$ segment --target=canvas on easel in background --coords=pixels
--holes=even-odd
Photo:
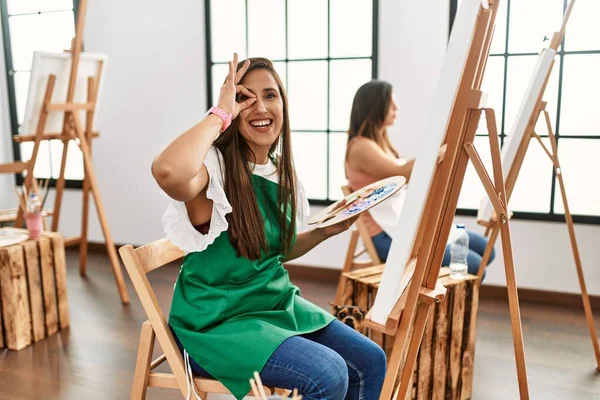
[[[367,324],[370,328],[395,337],[380,400],[406,399],[422,336],[433,304],[443,300],[446,289],[437,281],[468,161],[477,166],[482,165],[473,143],[481,114],[485,111],[493,163],[493,181],[485,174],[481,180],[502,222],[501,231],[520,397],[525,399],[529,398],[525,363],[522,330],[512,254],[512,246],[508,221],[498,139],[493,109],[485,108],[488,95],[480,90],[487,61],[496,17],[500,1],[467,0],[462,2],[454,24],[430,113],[430,120],[420,136],[421,141],[405,202],[393,237],[403,239],[393,241],[374,304],[367,317]],[[448,146],[443,161],[437,165],[438,148],[443,145]],[[466,342],[474,347],[474,329]],[[449,379],[460,379],[460,375]]]
[[[105,54],[81,52],[87,4],[87,0],[80,0],[77,15],[76,33],[71,45],[71,49],[62,53],[34,52],[24,119],[20,133],[14,136],[14,140],[19,143],[32,143],[31,156],[29,160],[0,166],[0,173],[10,173],[21,174],[24,178],[23,186],[27,192],[38,190],[34,172],[41,144],[45,141],[62,141],[62,153],[59,176],[56,180],[54,206],[51,213],[52,217],[51,231],[58,232],[65,181],[65,177],[68,166],[67,159],[69,154],[77,154],[82,157],[84,168],[82,194],[81,236],[66,239],[66,246],[80,245],[80,273],[85,276],[87,268],[89,203],[92,194],[121,300],[125,304],[130,302],[101,198],[91,157],[91,147],[92,139],[98,137],[94,125],[107,58]],[[15,226],[21,226],[23,221],[23,212],[19,208],[14,215]],[[69,151],[70,142],[75,142],[81,152],[74,153]]]
[[[561,29],[553,34],[548,47],[541,50],[535,67],[510,134],[508,138],[508,143],[503,147],[502,158],[502,164],[504,170],[507,204],[510,199],[524,161],[530,142],[535,138],[552,163],[559,186],[564,207],[565,220],[569,235],[588,328],[590,335],[598,369],[600,369],[600,348],[590,301],[586,285],[580,256],[575,235],[574,225],[567,198],[562,169],[558,158],[557,141],[551,125],[549,112],[545,109],[547,104],[543,101],[544,93],[551,75],[558,49],[563,40],[567,23],[576,0],[571,0],[565,12]],[[486,235],[489,239],[478,274],[480,281],[498,235],[501,223],[490,201],[484,196],[477,217],[478,223],[486,227]],[[551,148],[547,148],[535,128],[541,116],[547,132]]]

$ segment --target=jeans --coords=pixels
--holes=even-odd
[[[469,238],[469,251],[467,257],[468,273],[471,274],[476,275],[480,266],[484,252],[488,242],[487,238],[481,235],[468,231],[467,230]],[[372,237],[372,240],[378,254],[382,262],[386,262],[392,240],[385,232],[382,232]],[[442,263],[445,266],[449,266],[451,257],[450,252],[450,245],[447,245],[445,251]],[[492,249],[491,255],[488,261],[488,265],[495,259],[495,249]]]
[[[287,389],[297,388],[304,400],[375,400],[379,398],[386,371],[386,357],[384,351],[369,339],[338,320],[334,320],[330,325],[315,332],[305,335],[290,337],[281,344],[270,357],[260,373],[263,385]],[[190,362],[193,374],[204,377],[213,378],[205,371],[190,357]],[[172,330],[180,351],[183,352],[183,347]]]

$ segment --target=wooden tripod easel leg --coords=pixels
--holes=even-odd
[[[552,160],[554,164],[557,178],[559,185],[564,206],[565,218],[567,225],[572,249],[577,272],[579,283],[581,290],[582,299],[588,327],[590,334],[594,350],[598,369],[600,370],[600,348],[592,310],[587,290],[580,256],[577,244],[575,233],[573,219],[569,207],[567,199],[563,176],[558,157],[557,145],[555,136],[552,130],[549,114],[546,110],[543,111],[545,118],[553,154]]]
[[[90,191],[91,187],[87,169],[84,167],[84,177],[82,191],[82,210],[81,231],[81,235],[79,251],[80,259],[80,275],[85,276],[87,269],[88,243],[88,228]],[[90,157],[91,155],[92,142],[91,137],[93,124],[94,112],[93,110],[88,110],[86,114],[86,124],[85,135],[89,149]],[[89,77],[87,82],[88,86],[88,94],[87,101],[91,103],[96,101],[97,95],[97,86],[93,77]]]
[[[108,227],[108,223],[105,214],[91,159],[88,143],[81,126],[77,114],[70,112],[68,114],[72,120],[75,126],[75,131],[80,142],[79,145],[83,154],[83,158],[86,172],[86,176],[89,180],[89,182],[106,244],[107,251],[112,267],[120,297],[123,304],[129,304],[129,298],[126,285],[124,281],[120,264],[117,255],[114,243]]]
[[[421,342],[431,307],[433,303],[419,303],[416,313],[414,324],[413,332],[407,353],[404,367],[401,374],[400,383],[393,398],[402,399],[406,399],[410,388],[410,383],[412,383],[412,377],[418,354]]]
[[[520,399],[529,399],[522,329],[519,303],[514,266],[512,246],[507,208],[506,192],[502,170],[494,109],[485,109],[487,125],[489,136],[494,179],[493,185],[475,149],[471,143],[466,144],[465,148],[478,174],[495,209],[498,218],[496,231],[500,231],[503,252],[512,331],[518,379]]]

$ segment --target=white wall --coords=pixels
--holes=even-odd
[[[6,74],[6,70],[4,60],[4,47],[0,46],[0,71],[0,106],[0,134],[0,164],[14,161],[13,155],[12,144],[9,133],[10,131],[10,121],[8,103],[7,82],[5,78]],[[11,191],[15,183],[14,175],[10,174],[0,174],[0,209],[12,208],[17,206],[16,195]],[[0,25],[1,28],[1,20]]]
[[[85,51],[106,53],[109,57],[98,118],[98,126],[101,136],[93,142],[93,157],[97,179],[113,239],[118,243],[144,243],[160,237],[163,233],[160,223],[160,217],[165,208],[166,198],[162,196],[150,173],[151,160],[168,141],[200,120],[206,109],[206,78],[204,20],[204,3],[196,1],[176,2],[165,8],[165,3],[157,0],[130,0],[125,2],[116,0],[89,1],[84,40]],[[70,190],[65,196],[59,230],[66,236],[77,235],[80,230],[80,190]],[[90,219],[90,241],[103,241],[103,236],[93,208]]]
[[[182,1],[165,8],[163,2],[132,0],[128,1],[107,0],[90,2],[85,37],[86,50],[108,53],[109,61],[98,123],[101,137],[94,142],[94,163],[111,231],[115,242],[141,244],[163,236],[160,220],[166,202],[152,179],[149,169],[152,159],[164,144],[200,119],[207,108],[203,2]],[[407,155],[412,154],[419,139],[414,133],[427,118],[428,107],[443,58],[448,28],[448,1],[427,2],[380,0],[379,41],[379,76],[393,83],[399,106],[398,122],[391,132],[395,144]],[[518,285],[525,287],[572,292],[579,292],[565,224],[516,221],[511,224],[512,229]],[[577,225],[576,229],[590,293],[600,295],[600,269],[596,268],[600,255],[597,239],[600,235],[600,226]],[[347,247],[348,235],[342,234],[320,245],[296,263],[327,268],[340,269]],[[80,191],[69,191],[66,196],[61,221],[61,232],[67,236],[78,234],[80,223]],[[0,124],[1,158],[7,149],[7,102],[1,101]],[[486,283],[504,285],[501,253],[489,270]],[[90,240],[103,241],[95,215],[91,214]],[[472,229],[481,231],[472,218],[457,217]],[[11,189],[0,181],[0,198]]]

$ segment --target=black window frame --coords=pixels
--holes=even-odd
[[[554,129],[558,148],[560,144],[560,138],[577,139],[600,140],[600,135],[561,135],[560,127],[563,81],[564,57],[575,54],[600,54],[600,50],[572,51],[565,51],[565,36],[562,40],[560,48],[556,55],[559,59],[557,107],[557,115],[551,115],[551,118],[556,118]],[[503,146],[506,136],[505,116],[506,110],[506,99],[508,67],[508,57],[531,56],[537,56],[539,53],[510,53],[508,49],[510,28],[510,9],[512,0],[507,0],[507,5],[504,53],[492,53],[488,57],[504,57],[504,74],[502,108],[502,115],[498,117],[501,122],[499,130],[501,147]],[[553,222],[565,222],[565,215],[561,213],[554,213],[557,180],[556,171],[548,158],[548,168],[552,170],[552,179],[550,193],[550,208],[548,213],[538,212],[528,212],[511,210],[514,219]],[[600,216],[575,214],[571,211],[574,223],[600,225]],[[450,0],[449,31],[450,32],[457,12],[458,0]],[[456,214],[463,216],[477,216],[478,209],[462,208],[457,208]],[[563,0],[563,15],[567,7],[569,1]],[[488,137],[487,133],[483,135],[478,134],[477,137]],[[548,138],[548,134],[539,134],[543,138]],[[546,36],[543,40],[550,40]],[[533,146],[540,145],[534,142]]]
[[[12,45],[10,36],[9,17],[7,4],[7,0],[0,0],[0,14],[2,25],[2,33],[5,61],[5,68],[9,109],[10,129],[9,133],[13,151],[13,158],[15,162],[22,161],[21,156],[20,143],[13,140],[13,136],[18,134],[19,124],[16,105],[16,91],[14,81],[14,72],[12,56]],[[83,185],[83,180],[65,179],[65,188],[70,189],[82,189]],[[79,0],[73,0],[74,22],[76,26],[79,6]],[[15,174],[15,178],[16,184],[20,186],[24,183],[24,177],[20,174]],[[50,187],[55,187],[55,179],[51,178],[49,184]],[[21,15],[42,14],[38,11],[33,13],[13,14],[14,15]]]
[[[272,59],[273,62],[286,62],[286,76],[288,71],[289,62],[318,61],[328,61],[328,85],[330,82],[330,62],[341,60],[371,60],[371,79],[376,79],[378,75],[378,40],[379,18],[379,0],[372,0],[373,5],[372,20],[372,51],[370,57],[331,57],[328,53],[328,57],[308,58],[296,58],[290,59],[287,54],[288,50],[288,0],[284,0],[285,4],[286,57],[282,59]],[[212,67],[215,65],[226,64],[226,62],[212,62],[211,14],[210,5],[211,0],[205,0],[205,30],[206,52],[207,88],[207,105],[212,104],[212,95],[213,91],[212,80]],[[294,129],[294,133],[325,133],[327,137],[327,199],[308,199],[311,205],[321,205],[326,206],[332,204],[336,201],[329,198],[330,182],[329,158],[330,158],[329,139],[330,133],[346,133],[346,131],[334,130],[330,129],[329,125],[330,105],[330,91],[327,87],[327,124],[326,129],[316,130]],[[331,35],[331,0],[327,0],[328,14],[328,52],[329,54]],[[245,42],[246,54],[248,54],[248,0],[245,0],[246,13],[245,17],[246,21],[246,33]]]

